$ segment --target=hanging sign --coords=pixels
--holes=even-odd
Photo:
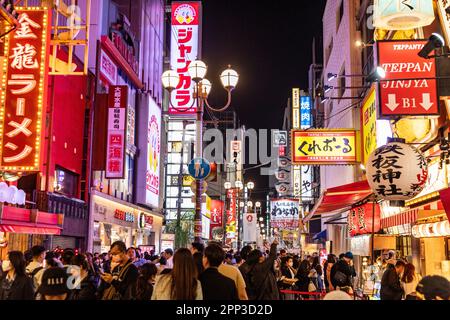
[[[437,5],[442,27],[446,40],[447,44],[450,43],[450,15],[449,11],[450,5],[450,1],[446,0],[437,0]]]
[[[292,199],[279,199],[271,201],[271,212],[270,223],[272,228],[277,228],[287,230],[296,230],[299,226],[299,201]]]
[[[108,113],[107,149],[106,156],[106,179],[123,179],[125,176],[125,157],[126,115],[128,96],[128,86],[109,86]]]
[[[228,190],[227,191],[227,196],[229,199],[229,203],[230,207],[227,211],[226,232],[226,238],[228,239],[232,239],[236,238],[236,227],[237,199],[238,189],[230,189]]]
[[[424,27],[429,25],[435,20],[433,4],[433,0],[375,0],[373,12],[373,25],[377,28],[389,30],[406,30]]]
[[[292,130],[292,150],[291,154],[293,155],[292,163],[300,165],[310,164],[313,165],[328,165],[353,164],[357,162],[357,136],[355,130],[345,129],[318,129],[316,130]]]
[[[243,222],[243,241],[246,242],[256,242],[257,238],[257,217],[256,213],[244,213]]]
[[[299,88],[295,88],[293,89],[292,90],[292,109],[293,115],[292,113],[293,123],[293,128],[296,129],[300,129],[300,90]]]
[[[211,208],[210,229],[210,239],[213,239],[213,233],[215,232],[216,228],[222,228],[223,224],[223,209],[224,205],[223,201],[217,200],[211,200]]]
[[[301,96],[301,100],[300,98],[301,103],[300,122],[300,128],[303,129],[307,129],[311,127],[312,125],[312,117],[311,110],[312,104],[311,97],[307,96]]]
[[[379,82],[378,89],[379,92],[380,118],[389,118],[401,116],[422,116],[439,115],[439,101],[437,91],[436,68],[435,59],[423,59],[417,55],[427,42],[426,40],[411,40],[405,41],[401,40],[399,41],[377,41],[378,53],[378,65],[382,67],[386,73],[386,78]]]
[[[350,236],[353,237],[358,235],[369,234],[373,232],[379,232],[381,229],[381,225],[380,221],[381,217],[379,204],[366,203],[366,204],[351,209],[348,215],[348,231]]]
[[[5,56],[3,66],[2,95],[0,110],[0,137],[1,141],[0,154],[0,170],[28,172],[33,171],[40,171],[42,138],[43,120],[45,114],[47,98],[48,58],[51,22],[50,11],[43,8],[20,8],[18,12],[18,27],[4,38],[3,51]]]
[[[146,204],[156,208],[159,206],[160,186],[160,163],[161,157],[160,153],[161,135],[161,110],[151,97],[149,100],[149,111],[147,135],[147,157],[146,180]]]

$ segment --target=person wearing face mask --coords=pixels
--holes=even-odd
[[[279,286],[281,290],[294,290],[295,288],[295,284],[298,280],[296,277],[296,271],[293,267],[293,258],[291,257],[283,257],[281,260],[281,277],[279,282]],[[283,297],[286,300],[294,300],[294,296],[291,294],[284,294]]]
[[[116,241],[111,246],[110,254],[111,256],[111,273],[103,273],[101,276],[102,280],[108,285],[106,289],[103,293],[102,300],[134,300],[136,297],[136,286],[139,275],[138,269],[133,263],[127,254],[127,249],[125,243],[121,241]]]
[[[26,262],[23,253],[18,251],[12,251],[8,253],[8,258],[2,262],[2,277],[0,280],[0,300],[34,300],[34,291],[32,279],[26,275],[25,268]]]

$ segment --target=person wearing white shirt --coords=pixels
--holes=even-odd
[[[421,278],[420,274],[416,273],[414,265],[410,263],[407,263],[405,267],[404,271],[401,277],[401,285],[404,291],[403,299],[408,300],[416,300],[416,289],[419,282],[420,282]]]

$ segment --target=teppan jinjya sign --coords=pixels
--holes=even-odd
[[[360,152],[359,135],[356,130],[348,129],[320,129],[316,130],[291,130],[292,140],[292,163],[298,165],[348,165],[355,164],[360,161]]]

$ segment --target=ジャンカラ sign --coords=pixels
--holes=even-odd
[[[40,165],[42,138],[41,134],[44,127],[43,120],[46,104],[48,65],[48,51],[50,40],[49,36],[51,24],[50,11],[43,8],[36,8],[32,9],[19,9],[18,27],[5,37],[4,48],[4,56],[2,90],[2,97],[0,113],[0,137],[1,141],[0,156],[0,169],[11,171],[40,171]]]
[[[386,73],[385,79],[381,80],[378,87],[380,111],[379,118],[389,118],[401,116],[410,116],[439,115],[439,102],[437,92],[436,68],[435,59],[425,59],[417,55],[427,42],[426,40],[409,40],[407,41],[377,41],[378,53],[378,65],[382,67]]]
[[[355,130],[345,129],[330,129],[320,130],[292,130],[292,163],[300,165],[310,164],[313,165],[331,165],[354,164],[358,161],[358,146],[357,141],[358,137]]]

